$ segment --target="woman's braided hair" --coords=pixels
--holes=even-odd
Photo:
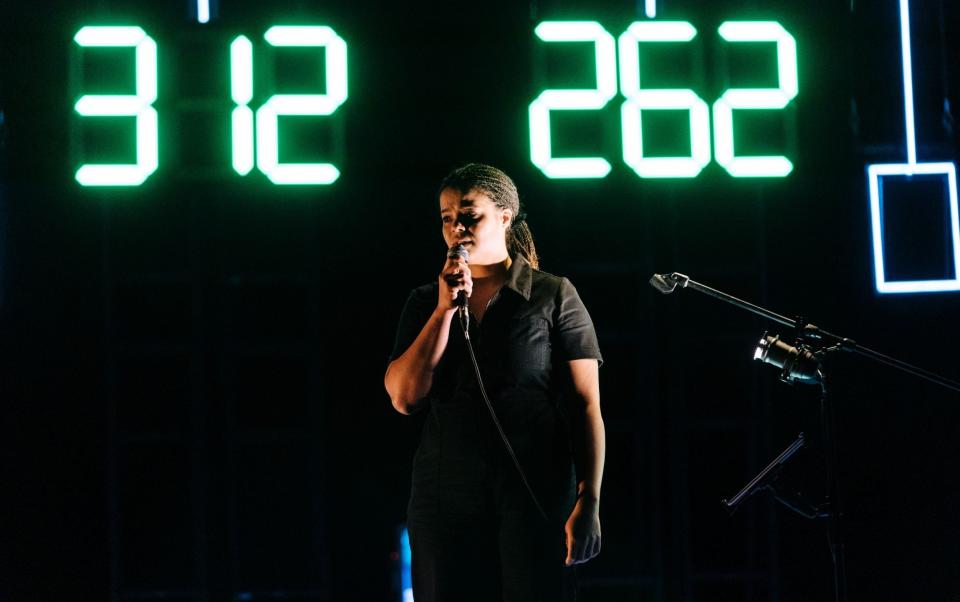
[[[486,194],[498,208],[511,210],[512,216],[510,227],[506,235],[507,252],[514,257],[521,256],[535,269],[539,269],[539,261],[531,231],[526,222],[526,214],[522,209],[517,189],[511,178],[502,171],[492,166],[476,163],[470,163],[456,169],[451,172],[442,180],[438,193],[449,187],[463,193],[476,189]]]

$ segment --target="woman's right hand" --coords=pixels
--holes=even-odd
[[[463,289],[468,298],[472,293],[472,281],[470,269],[466,261],[461,257],[448,258],[438,280],[439,285],[438,304],[438,309],[445,311],[453,311],[457,306],[455,302],[459,292]]]

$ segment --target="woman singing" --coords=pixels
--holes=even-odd
[[[604,428],[600,410],[598,366],[602,361],[591,319],[570,281],[538,270],[538,259],[513,181],[498,168],[471,163],[450,173],[440,185],[439,202],[443,238],[448,248],[463,244],[470,258],[449,257],[436,281],[412,290],[403,311],[384,383],[395,409],[403,414],[429,411],[414,461],[408,519],[412,557],[415,602],[522,601],[556,602],[567,598],[563,568],[586,562],[600,552],[599,500],[604,457]],[[474,347],[482,382],[512,452],[508,448],[481,392],[467,345]],[[468,296],[470,341],[465,340],[455,301],[461,290]]]

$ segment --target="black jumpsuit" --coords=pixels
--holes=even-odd
[[[550,519],[545,521],[533,502],[494,425],[479,390],[459,321],[453,320],[447,347],[434,373],[433,385],[426,399],[430,407],[414,462],[408,517],[415,602],[524,601],[556,602],[565,598],[563,561],[565,557],[563,526],[575,502],[576,480],[569,414],[570,390],[569,360],[591,358],[602,361],[592,321],[570,281],[535,269],[519,256],[512,262],[504,286],[491,302],[480,325],[471,319],[470,333],[488,395],[533,490]],[[437,282],[413,289],[403,310],[391,359],[399,357],[416,338],[438,303]]]

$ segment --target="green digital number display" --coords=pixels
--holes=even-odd
[[[88,26],[79,30],[73,39],[81,47],[132,48],[135,55],[135,95],[82,95],[75,104],[75,112],[84,117],[100,118],[111,117],[135,117],[136,137],[136,157],[134,162],[129,164],[82,164],[75,175],[77,181],[84,186],[139,186],[158,168],[158,113],[152,106],[157,98],[157,44],[139,27],[104,27]]]
[[[277,47],[309,47],[326,48],[325,59],[326,92],[322,94],[274,94],[256,111],[255,130],[252,123],[253,114],[248,105],[253,96],[252,45],[244,35],[239,37],[231,44],[231,84],[233,99],[238,105],[233,114],[233,147],[234,169],[243,176],[252,170],[253,139],[256,139],[256,161],[258,169],[275,184],[333,184],[341,173],[332,163],[280,163],[279,157],[278,120],[280,116],[328,116],[347,100],[347,47],[345,41],[331,28],[324,26],[273,26],[263,36],[269,45]]]
[[[784,177],[792,171],[793,163],[783,156],[736,156],[734,146],[734,127],[733,110],[783,109],[798,93],[798,79],[795,39],[777,22],[725,22],[719,28],[720,37],[729,42],[776,42],[778,73],[778,87],[774,89],[728,89],[714,104],[713,111],[716,160],[733,177]]]
[[[611,162],[603,156],[560,156],[553,141],[554,113],[568,111],[601,111],[619,94],[623,99],[619,111],[622,161],[641,178],[696,178],[713,159],[734,178],[783,178],[792,172],[793,164],[786,156],[738,154],[734,139],[737,112],[783,110],[798,94],[797,53],[795,38],[775,21],[726,21],[717,29],[719,43],[732,44],[765,42],[776,48],[776,88],[727,88],[711,106],[692,88],[657,88],[644,81],[641,56],[655,44],[692,42],[699,35],[693,24],[685,21],[634,21],[617,39],[596,21],[543,21],[534,30],[535,37],[545,43],[576,43],[590,46],[595,77],[592,87],[544,89],[529,105],[530,161],[549,178],[597,179],[606,177],[612,170]],[[331,185],[341,174],[333,162],[298,163],[281,161],[279,119],[286,116],[332,116],[348,99],[347,44],[332,28],[321,25],[290,26],[276,25],[266,30],[262,40],[272,48],[314,48],[323,53],[323,92],[312,94],[274,94],[254,108],[256,80],[254,69],[255,43],[245,35],[236,36],[224,51],[229,53],[229,94],[233,109],[230,115],[231,166],[234,173],[244,178],[256,169],[275,185]],[[82,186],[141,186],[158,168],[157,43],[138,26],[85,26],[73,38],[79,48],[112,48],[119,52],[132,52],[135,59],[134,94],[83,94],[74,107],[81,119],[134,118],[136,156],[128,163],[82,163],[74,176]],[[670,156],[654,156],[644,144],[644,117],[653,112],[673,112],[684,116],[689,134],[689,151],[676,151]]]
[[[624,99],[620,111],[623,161],[641,178],[695,178],[713,159],[733,177],[771,178],[784,177],[791,173],[794,164],[786,157],[737,155],[734,143],[734,111],[784,109],[798,93],[796,40],[779,23],[770,21],[727,21],[718,28],[719,37],[727,43],[775,42],[778,71],[776,88],[729,88],[713,103],[713,158],[711,152],[710,110],[706,102],[692,89],[643,88],[639,55],[646,44],[688,42],[696,37],[697,31],[691,23],[683,21],[650,21],[633,23],[619,36],[615,53],[613,36],[596,21],[553,21],[540,23],[534,32],[543,42],[588,43],[592,44],[596,67],[596,87],[583,89],[546,89],[529,106],[531,161],[549,178],[604,178],[611,170],[611,164],[603,157],[556,157],[553,152],[550,112],[555,111],[595,111],[603,108],[616,94],[616,65],[619,58],[619,90]],[[682,111],[688,114],[690,156],[653,157],[645,155],[643,135],[643,114],[647,111]]]
[[[697,176],[710,161],[710,149],[709,112],[706,102],[691,89],[642,89],[640,77],[639,47],[641,43],[670,42],[690,42],[697,34],[694,27],[686,22],[638,22],[633,24],[619,37],[620,78],[622,95],[627,99],[621,107],[623,153],[624,162],[642,178],[662,178],[667,177],[690,178]],[[687,157],[645,157],[643,147],[642,113],[651,110],[679,110],[688,112],[691,155]]]
[[[549,178],[603,178],[611,171],[611,165],[606,159],[599,157],[559,158],[552,155],[550,112],[560,110],[575,111],[600,110],[617,94],[615,40],[598,22],[543,22],[534,29],[537,37],[546,42],[589,42],[594,48],[596,71],[596,87],[592,89],[558,89],[544,90],[529,106],[531,161]]]
[[[280,161],[279,118],[285,116],[330,116],[348,99],[347,44],[332,28],[325,26],[273,26],[264,33],[264,40],[272,47],[306,47],[324,49],[325,92],[316,94],[273,94],[254,112],[250,105],[254,95],[253,44],[246,36],[237,36],[230,45],[230,97],[235,106],[231,114],[232,168],[238,175],[245,176],[256,166],[270,182],[280,185],[330,185],[339,178],[340,171],[332,163],[288,163]],[[133,50],[135,54],[135,95],[82,95],[74,108],[81,117],[136,117],[136,159],[131,164],[82,164],[76,172],[75,178],[82,186],[140,186],[158,169],[158,114],[153,104],[157,99],[157,44],[141,27],[90,26],[81,28],[74,39],[79,47],[108,47]]]
[[[249,105],[253,98],[253,45],[247,36],[238,36],[232,43],[230,48],[231,58],[231,99],[238,106],[232,111],[231,121],[232,143],[232,167],[241,177],[246,175],[254,168],[254,114]]]

